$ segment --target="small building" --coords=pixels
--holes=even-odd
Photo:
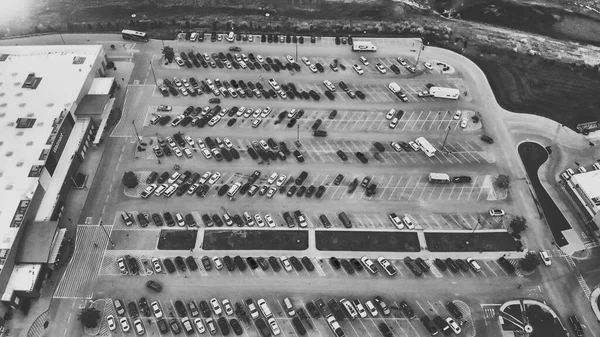
[[[586,224],[587,229],[593,231],[598,231],[598,224],[600,224],[600,170],[591,170],[587,172],[574,174],[571,178],[565,181],[565,189],[578,208]]]
[[[434,86],[429,89],[429,93],[434,97],[439,98],[452,99],[456,100],[458,99],[460,95],[460,91],[459,90],[454,88],[438,87]]]

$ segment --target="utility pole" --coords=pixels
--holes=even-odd
[[[446,141],[449,135],[450,129],[451,129],[450,124],[447,128],[447,133],[444,140],[442,147],[442,152],[445,151],[445,147]]]
[[[422,38],[421,39],[421,45],[419,49],[418,56],[416,62],[416,66],[418,67],[420,57],[421,53],[421,52],[424,48],[424,44]]]
[[[108,239],[111,244],[111,248],[112,246],[114,249],[115,244],[114,243],[110,237],[110,236],[104,227],[102,221],[102,219],[100,219],[99,225],[103,230]]]
[[[153,68],[152,61],[148,62],[150,63],[150,66],[152,73],[155,83],[155,85],[157,88],[158,90],[158,85],[154,70]]]
[[[63,43],[63,45],[67,44],[65,42],[62,34],[59,34],[60,37]]]
[[[299,137],[300,125],[297,125],[297,141],[299,141]]]
[[[141,145],[141,139],[138,133],[137,129],[135,125],[135,120],[132,120],[133,127],[137,137],[138,141],[138,145]]]
[[[295,61],[298,62],[298,40],[296,37],[295,50]]]

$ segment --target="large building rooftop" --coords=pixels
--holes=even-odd
[[[39,178],[35,174],[35,169],[41,169],[50,152],[52,143],[57,135],[55,125],[71,111],[75,110],[73,106],[80,96],[85,82],[96,60],[102,49],[102,45],[78,45],[74,46],[0,46],[0,198],[2,205],[0,212],[0,249],[10,249],[18,228],[12,220],[21,200],[30,198],[37,186]]]
[[[600,171],[596,170],[592,170],[585,173],[581,173],[573,175],[572,180],[574,184],[578,185],[579,189],[584,192],[589,199],[593,201],[597,199],[600,204]]]

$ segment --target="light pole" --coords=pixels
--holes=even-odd
[[[152,61],[149,61],[150,65],[150,70],[151,68],[152,74],[155,82],[155,86],[157,87],[158,90],[158,85],[154,70],[153,68]]]
[[[110,237],[110,236],[106,230],[103,225],[102,220],[100,220],[99,225],[103,230],[109,241],[111,243],[111,247],[115,248],[114,247],[115,245],[114,243]]]
[[[447,133],[444,140],[441,151],[445,151],[445,145],[451,129],[450,124],[447,128]]]
[[[63,43],[63,45],[67,44],[65,42],[62,34],[59,34],[60,37]]]
[[[475,231],[478,226],[480,226],[480,222],[481,220],[479,215],[478,218],[477,223],[474,227],[468,240],[466,241],[465,242],[466,245],[469,245],[470,243],[470,241],[474,235]]]
[[[297,125],[297,140],[299,143],[299,137],[300,125]]]
[[[271,14],[269,13],[265,13],[265,16],[269,18],[269,28],[271,28],[271,19],[272,21],[271,17]]]
[[[138,141],[138,145],[141,145],[141,139],[138,133],[137,129],[135,125],[135,120],[132,120],[133,127],[137,137]]]
[[[421,52],[424,48],[424,44],[422,38],[421,39],[421,46],[419,47],[418,56],[416,62],[417,68],[418,66],[419,60],[420,58]]]

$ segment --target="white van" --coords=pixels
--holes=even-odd
[[[584,168],[586,167],[581,166],[579,167],[578,168],[578,172],[582,173],[586,173],[588,171]]]
[[[469,265],[470,265],[472,270],[477,273],[481,272],[481,268],[479,264],[473,259],[471,258],[467,258],[466,260]]]
[[[234,40],[234,34],[232,30],[227,36],[226,39],[229,42],[233,42]]]
[[[173,184],[164,192],[164,196],[169,197],[170,197],[175,193],[179,186],[178,184]]]
[[[227,193],[227,194],[230,198],[235,196],[239,190],[241,186],[241,184],[242,183],[238,182],[231,186]]]
[[[264,299],[259,299],[257,302],[258,305],[261,311],[265,318],[268,318],[272,316],[272,313],[268,305]]]
[[[295,316],[296,313],[291,301],[289,298],[284,298],[283,303],[285,309],[286,309],[288,316],[292,317]]]
[[[191,33],[190,37],[190,41],[195,42],[197,39],[199,34],[195,32],[193,33]]]
[[[576,173],[570,168],[568,168],[565,172],[571,177]]]
[[[354,307],[347,299],[344,298],[340,300],[340,302],[344,307],[347,313],[350,315],[351,319],[356,319],[358,316],[356,309]]]
[[[392,109],[387,113],[386,118],[388,120],[390,120],[395,117],[396,113],[397,113],[396,109]]]
[[[600,165],[599,163],[595,163],[592,165],[595,170],[600,170]]]

